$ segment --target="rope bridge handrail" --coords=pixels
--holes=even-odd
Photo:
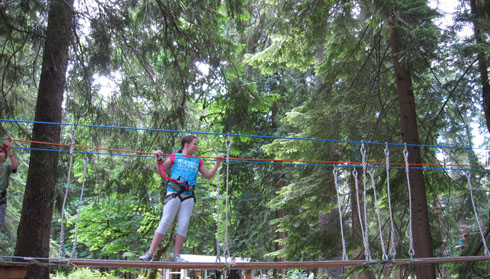
[[[250,158],[230,157],[229,160],[237,162],[250,163],[254,162],[259,163],[268,163],[307,164],[321,166],[354,167],[358,167],[362,166],[363,162],[351,161],[312,160],[280,159],[254,158]],[[458,164],[446,164],[424,163],[409,163],[410,168],[415,169],[419,168],[426,169],[464,170],[487,170],[488,165]],[[126,153],[130,153],[144,155],[149,155],[144,157],[150,157],[154,156],[153,152],[138,151],[132,150],[119,149],[96,147],[80,145],[72,145],[76,148],[90,149]],[[33,143],[43,145],[47,145],[68,147],[72,147],[71,144],[54,143],[50,142],[37,141],[8,138],[10,141],[14,141],[26,143]],[[372,168],[386,168],[386,162],[365,162],[365,164]],[[13,147],[17,149],[29,149],[47,151],[69,152],[68,150],[48,149],[26,148]],[[389,162],[389,165],[394,166],[391,168],[396,168],[405,169],[405,163]],[[204,156],[189,156],[210,160],[214,160],[216,157]],[[108,153],[93,153],[91,154],[108,155],[118,155],[120,154]],[[76,153],[85,153],[81,151],[73,151]],[[167,157],[172,154],[162,154]]]
[[[177,133],[194,134],[209,135],[247,137],[258,138],[277,139],[296,140],[315,141],[339,143],[345,143],[379,145],[404,146],[404,143],[371,142],[354,140],[344,140],[326,139],[316,138],[294,137],[275,136],[257,135],[246,134],[228,133],[207,132],[199,131],[174,130],[166,129],[146,128],[142,128],[122,126],[106,125],[84,124],[53,122],[34,121],[11,119],[0,119],[0,122],[28,123],[33,124],[59,125],[64,126],[72,126],[85,127],[98,128],[121,129],[132,130],[162,132]],[[425,144],[406,144],[409,146],[413,146],[433,148],[458,149],[470,149],[475,150],[490,151],[488,148],[478,148],[463,146],[426,145]]]

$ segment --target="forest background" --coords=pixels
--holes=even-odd
[[[373,202],[375,189],[365,185],[369,213],[368,224],[372,257],[378,259],[396,243],[398,259],[409,257],[409,190],[413,191],[415,252],[417,256],[475,255],[484,253],[464,170],[454,171],[444,165],[488,165],[487,150],[473,147],[474,135],[479,134],[482,146],[487,146],[490,123],[490,91],[488,81],[490,3],[482,0],[459,1],[454,24],[446,28],[437,22],[444,14],[426,1],[391,0],[217,1],[72,1],[0,1],[1,88],[0,119],[1,137],[70,144],[74,127],[12,121],[21,120],[142,128],[135,129],[112,129],[84,126],[76,127],[75,145],[147,152],[160,149],[167,153],[175,152],[185,131],[199,133],[199,156],[226,155],[226,134],[233,134],[230,157],[264,159],[262,163],[231,161],[228,175],[221,169],[221,197],[217,199],[217,181],[199,180],[198,199],[183,253],[217,255],[216,237],[224,234],[224,214],[219,221],[221,232],[217,233],[217,209],[225,205],[224,180],[228,176],[230,254],[258,261],[341,259],[342,251],[338,204],[342,210],[347,253],[351,259],[365,259],[352,166],[339,169],[340,184],[335,186],[332,165],[263,163],[269,160],[291,160],[361,162],[361,142],[409,144],[410,163],[445,164],[439,168],[413,168],[408,189],[405,168],[375,169],[377,203]],[[77,256],[83,258],[134,260],[147,249],[161,213],[164,192],[151,155],[121,156],[78,149],[79,153],[53,152],[34,148],[53,149],[57,147],[13,141],[20,172],[11,176],[6,224],[0,234],[1,255],[56,257],[60,251],[72,251],[84,162],[84,150],[89,152],[82,209],[79,217]],[[470,263],[399,269],[342,269],[343,277],[369,276],[406,278],[410,273],[430,279],[448,273],[482,279],[489,273],[487,263]],[[470,172],[485,235],[489,231],[488,173],[480,170]],[[384,144],[366,144],[366,159],[371,162],[386,162]],[[380,245],[374,206],[380,207],[386,248]],[[390,162],[404,163],[403,145],[391,145]],[[36,278],[49,278],[49,269],[33,266],[28,273]],[[172,241],[170,235],[157,254],[164,258]],[[111,80],[110,95],[103,92],[100,80]],[[66,186],[69,190],[66,208],[62,210]],[[461,29],[471,30],[468,36],[460,37]],[[338,270],[324,271],[334,277]],[[63,230],[67,241],[59,241]],[[441,148],[443,145],[469,148]],[[387,191],[387,181],[391,186],[391,196]]]

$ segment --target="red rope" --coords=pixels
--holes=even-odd
[[[159,169],[163,178],[170,181],[182,186],[183,186],[187,189],[184,190],[189,190],[190,188],[190,186],[184,181],[180,181],[172,178],[168,176],[165,172],[163,168],[163,160],[159,159],[157,163],[158,163]]]
[[[141,154],[154,154],[150,152],[144,152],[128,150],[117,149],[103,148],[86,146],[78,145],[73,145],[74,147],[81,148],[98,150],[111,151]],[[11,139],[9,138],[10,141],[15,141],[27,143],[31,143],[47,145],[70,147],[72,146],[69,144],[53,143],[38,141],[25,140],[15,139]]]
[[[246,158],[229,158],[230,161],[249,161],[272,162],[286,162],[326,164],[336,164],[343,165],[341,164],[352,165],[361,165],[363,162],[349,161],[329,161],[307,160],[276,159],[268,159]],[[489,166],[485,165],[456,164],[441,164],[419,163],[410,163],[409,166],[420,166],[443,167],[476,167],[485,168]],[[153,155],[153,152],[146,152],[129,150],[117,149],[94,147],[78,145],[74,145],[74,147],[81,148],[98,150],[111,151],[130,153]],[[38,141],[34,141],[6,138],[10,141],[16,141],[20,142],[41,144],[58,146],[71,147],[69,144],[53,143]],[[384,165],[387,163],[381,162],[366,162],[367,165]],[[206,159],[214,159],[217,157],[197,156],[188,156],[191,157],[196,157]],[[388,165],[403,166],[406,164],[404,163],[396,163],[390,162],[391,163]],[[162,154],[167,157],[172,154]],[[181,155],[175,155],[178,156],[183,156]]]

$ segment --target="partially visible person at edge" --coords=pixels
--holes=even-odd
[[[176,262],[187,262],[179,256],[186,238],[188,226],[195,202],[194,189],[199,171],[205,179],[211,179],[216,173],[220,165],[224,159],[222,156],[216,157],[216,164],[209,170],[205,167],[201,158],[191,156],[198,150],[198,138],[192,135],[187,135],[182,138],[181,143],[181,149],[176,153],[171,154],[164,162],[161,157],[165,154],[160,150],[155,151],[157,172],[165,178],[165,172],[171,168],[171,173],[170,178],[179,181],[179,184],[171,181],[167,184],[167,193],[165,198],[163,211],[160,223],[154,234],[149,251],[138,258],[143,261],[150,261],[155,251],[162,241],[165,234],[170,227],[178,211],[179,212],[178,223],[172,260]],[[189,186],[189,189],[185,189],[184,186]]]
[[[0,227],[3,226],[5,219],[7,204],[7,189],[9,185],[9,179],[11,174],[17,172],[18,164],[13,153],[12,148],[12,144],[9,140],[5,140],[0,148],[1,152],[0,153]],[[7,157],[10,159],[10,163],[6,163]]]

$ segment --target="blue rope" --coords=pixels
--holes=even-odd
[[[335,164],[298,163],[290,162],[279,162],[263,161],[237,160],[232,160],[231,163],[250,163],[263,164],[282,165],[305,166],[333,167],[346,168],[357,168],[362,166],[357,165]],[[127,154],[121,153],[97,152],[93,152],[79,151],[74,150],[73,152],[82,154],[87,153],[87,154],[104,155],[116,156],[137,157],[141,157],[154,158],[154,155]],[[410,167],[410,169],[435,170],[450,170],[454,171],[458,170],[479,171],[488,171],[488,169],[482,168],[464,168],[430,167]],[[69,150],[51,149],[36,148],[18,147],[11,147],[14,149],[28,150],[49,151],[62,152],[69,153]],[[376,166],[368,165],[367,168],[380,169],[387,168],[383,165]],[[404,166],[391,166],[390,169],[404,169]],[[203,161],[214,161],[214,159],[202,158]]]
[[[57,125],[72,126],[101,128],[120,129],[163,132],[191,134],[214,135],[225,136],[248,137],[256,138],[279,139],[297,140],[314,141],[341,143],[347,143],[380,145],[403,146],[406,144],[398,143],[374,142],[355,141],[345,140],[323,139],[312,138],[294,137],[269,136],[245,134],[234,134],[210,132],[189,131],[181,130],[156,129],[152,128],[141,128],[118,126],[95,125],[89,124],[80,124],[64,123],[52,122],[32,121],[22,120],[0,119],[0,122],[12,122],[29,123],[44,124]],[[428,145],[418,144],[407,144],[407,146],[415,146],[433,148],[457,149],[478,150],[490,151],[490,149],[459,146]]]

